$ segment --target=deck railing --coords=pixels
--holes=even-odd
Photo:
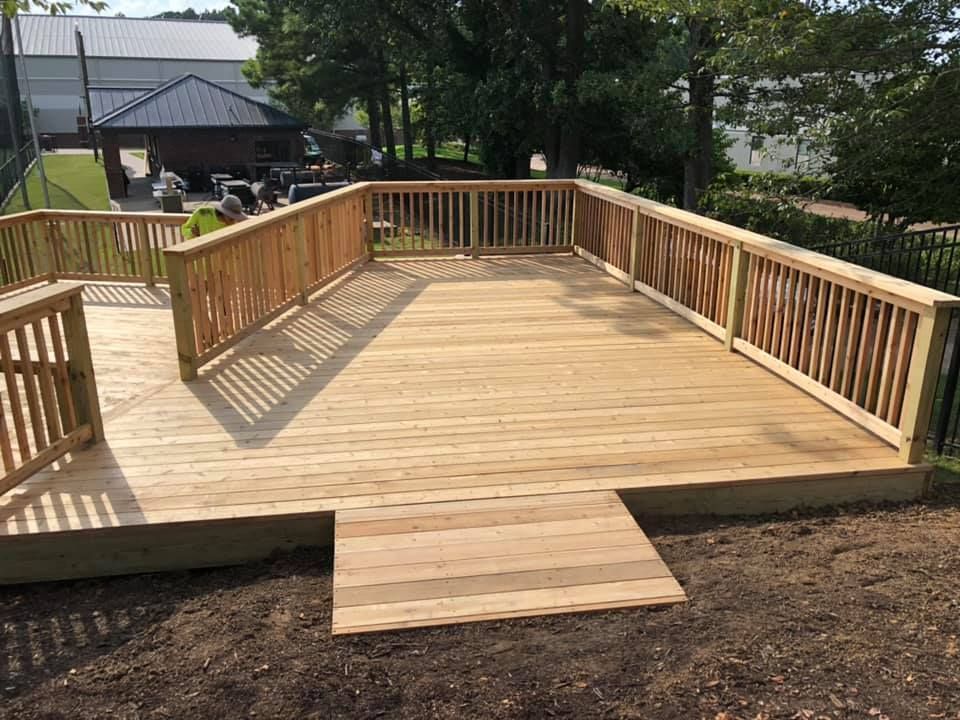
[[[5,290],[57,277],[154,282],[169,277],[181,376],[191,380],[199,367],[349,269],[373,257],[574,252],[704,329],[727,346],[769,369],[899,448],[905,461],[921,460],[950,310],[960,305],[958,298],[712,220],[585,181],[557,181],[409,182],[359,183],[185,243],[178,232],[184,216],[39,211],[0,219],[0,258]]]
[[[724,342],[727,348],[749,357],[899,448],[901,458],[912,463],[922,459],[951,308],[960,305],[959,298],[700,216],[578,180],[576,250],[636,289],[677,312]],[[628,260],[623,255],[623,229],[629,225],[622,208],[633,208],[631,247]],[[580,244],[580,230],[588,228],[589,243]]]
[[[370,252],[376,256],[399,256],[467,254],[473,256],[517,253],[568,252],[572,251],[574,190],[574,181],[518,181],[438,182],[382,182],[369,184],[371,215]]]
[[[0,302],[0,371],[3,375],[2,402],[0,406],[0,452],[4,473],[0,482],[0,494],[14,487],[31,475],[84,443],[103,439],[103,429],[81,297],[82,286],[57,284],[23,293]]]
[[[368,258],[364,205],[369,200],[367,184],[357,184],[244,222],[167,249],[164,254],[169,277],[181,378],[188,380],[196,377],[198,367],[212,359],[253,331],[296,304],[306,302],[308,295]]]
[[[188,216],[179,214],[66,211],[39,210],[0,218],[0,291],[9,291],[47,280],[67,279],[100,281],[141,282],[152,285],[167,278],[163,254],[164,249],[183,242],[180,228]]]

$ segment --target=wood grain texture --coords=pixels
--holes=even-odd
[[[782,478],[895,471],[907,467],[891,447],[762,367],[734,353],[690,323],[578,258],[544,256],[372,262],[352,271],[215,359],[192,384],[179,383],[167,289],[92,285],[84,290],[87,323],[105,422],[106,441],[69,457],[60,467],[37,474],[0,499],[0,537],[57,535],[180,523],[188,524],[441,502],[510,501],[523,508],[529,497],[582,492],[774,484]],[[597,534],[586,526],[564,550],[573,551]]]
[[[623,607],[683,602],[686,595],[614,491],[602,491],[515,499],[525,503],[519,512],[508,503],[494,504],[481,500],[464,503],[432,503],[404,507],[400,518],[391,507],[380,508],[381,519],[375,511],[343,511],[336,514],[333,634],[342,634],[564,612],[597,609],[598,605]],[[593,538],[571,553],[568,538],[586,533]],[[609,536],[615,536],[617,544],[609,548]],[[449,554],[438,559],[437,552]]]

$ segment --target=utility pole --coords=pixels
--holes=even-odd
[[[75,36],[80,67],[81,79],[86,110],[88,136],[93,150],[95,161],[99,161],[98,146],[95,131],[92,124],[92,111],[89,90],[89,84],[84,42],[82,34],[79,28],[79,24],[75,24]]]
[[[2,54],[4,85],[4,92],[7,102],[7,117],[22,200],[26,211],[31,209],[27,188],[24,163],[20,151],[20,147],[22,135],[22,119],[20,115],[20,97],[16,77],[16,65],[13,44],[12,26],[9,18],[4,15],[2,21],[2,32],[0,32],[0,45],[2,45]]]
[[[14,17],[14,23],[23,79],[27,102],[27,111],[30,123],[37,163],[45,205],[48,210],[51,206],[41,149],[39,142],[33,110],[32,98],[25,57],[19,19],[19,14]]]

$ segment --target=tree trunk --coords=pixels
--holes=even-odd
[[[386,151],[392,156],[396,157],[396,146],[395,135],[392,117],[390,95],[388,86],[384,85],[381,90],[381,110],[384,132],[384,143]]]
[[[464,148],[463,163],[469,163],[469,158],[471,146],[471,138],[470,133],[467,133],[464,138]]]
[[[568,0],[566,20],[566,45],[564,63],[564,85],[565,105],[559,130],[558,151],[548,174],[550,178],[575,178],[582,149],[582,134],[580,124],[578,86],[583,70],[583,58],[585,46],[585,28],[588,5],[587,0]]]
[[[409,94],[405,69],[401,68],[400,72],[401,114],[403,135],[404,153],[404,159],[408,162],[414,161],[413,138],[413,133],[409,102]]]
[[[377,100],[372,96],[367,98],[366,103],[369,125],[369,144],[382,151],[383,145],[381,131],[381,124],[379,104]]]
[[[714,74],[705,66],[704,55],[713,49],[713,38],[705,22],[693,19],[688,22],[690,34],[688,92],[689,96],[688,121],[693,144],[684,161],[683,207],[696,213],[700,211],[700,200],[713,178],[713,152],[714,148],[713,125],[715,90]]]
[[[424,139],[426,148],[427,162],[428,169],[432,171],[436,171],[436,139],[433,125],[427,120],[425,120],[424,129]]]

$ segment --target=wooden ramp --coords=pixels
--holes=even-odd
[[[684,602],[684,592],[614,491],[590,492],[407,505],[339,511],[336,516],[333,634],[343,634],[571,612]]]

